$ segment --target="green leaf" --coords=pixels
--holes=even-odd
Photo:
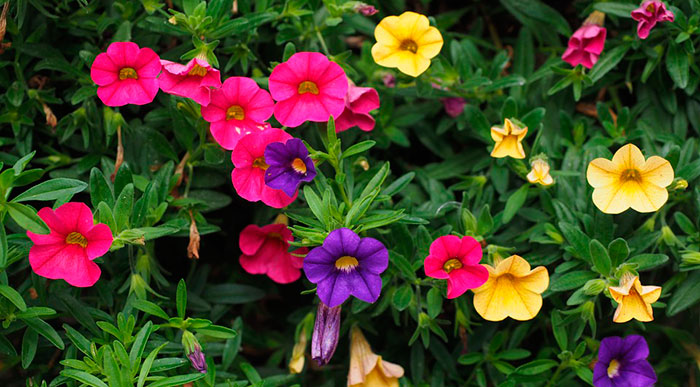
[[[589,244],[590,253],[593,264],[596,271],[601,274],[605,276],[609,275],[612,267],[610,258],[607,251],[606,247],[602,245],[599,241],[594,239]]]
[[[596,273],[589,271],[586,270],[582,271],[575,271],[566,273],[562,275],[553,276],[551,285],[550,286],[550,290],[556,292],[569,290],[578,288],[582,286],[589,280],[594,278],[598,278],[598,275]]]
[[[187,290],[186,285],[184,279],[181,279],[178,284],[176,294],[176,298],[177,312],[179,317],[184,319],[185,317],[187,302]]]
[[[342,154],[341,158],[347,158],[356,154],[358,154],[372,148],[377,142],[370,140],[366,140],[353,145],[346,149]]]
[[[407,308],[410,304],[413,298],[413,291],[412,287],[408,284],[404,284],[404,285],[397,289],[394,294],[392,298],[392,303],[397,310],[402,311]]]
[[[60,349],[63,350],[65,346],[63,341],[54,328],[44,321],[38,318],[29,318],[22,320],[32,329],[43,336],[55,346]]]
[[[97,387],[108,387],[108,385],[98,378],[86,372],[73,369],[65,369],[59,373],[62,375],[62,376],[76,380],[88,386]]]
[[[168,341],[160,346],[152,350],[144,361],[141,367],[138,378],[137,387],[143,387],[150,371],[155,358],[160,350],[168,344]]]
[[[117,229],[116,231],[121,231],[129,227],[129,221],[133,210],[134,188],[133,183],[127,183],[122,190],[116,200],[113,213]]]
[[[693,272],[683,281],[673,294],[668,303],[666,314],[669,316],[673,316],[697,303],[700,299],[700,270],[698,270]]]
[[[221,326],[217,325],[210,325],[210,326],[194,329],[199,334],[216,338],[225,339],[230,339],[236,337],[237,333],[235,330]]]
[[[434,319],[440,314],[442,310],[443,296],[438,288],[433,287],[428,291],[427,296],[427,312],[430,317]]]
[[[611,242],[608,246],[608,251],[610,258],[612,266],[616,267],[620,264],[626,260],[629,255],[629,247],[626,241],[621,238],[617,238]]]
[[[9,286],[0,284],[0,294],[6,298],[10,301],[21,311],[25,311],[27,308],[26,304],[22,297],[16,290]]]
[[[394,181],[381,192],[382,195],[392,196],[397,194],[403,190],[413,180],[415,176],[415,172],[409,172]]]
[[[639,6],[636,4],[617,2],[598,2],[593,4],[593,9],[612,15],[625,18],[631,18],[631,12]]]
[[[169,317],[165,311],[161,307],[154,303],[146,300],[135,299],[132,302],[133,307],[144,312],[161,318],[169,321]]]
[[[524,375],[537,375],[547,371],[552,368],[556,367],[559,363],[553,360],[547,359],[540,359],[522,365],[516,368],[513,372],[517,374]]]
[[[40,217],[38,216],[36,211],[30,207],[19,203],[9,202],[5,204],[9,214],[16,223],[21,227],[29,231],[39,234],[48,234],[50,231],[48,227]]]
[[[22,344],[21,358],[22,368],[26,369],[32,362],[36,353],[38,340],[38,336],[35,330],[30,329],[26,329],[23,337]]]
[[[75,347],[86,355],[91,356],[91,352],[90,348],[91,344],[89,340],[79,332],[73,328],[69,325],[64,323],[63,327],[66,332],[66,335],[71,342],[75,345]]]
[[[114,208],[114,196],[111,185],[107,180],[102,171],[97,168],[93,168],[91,171],[89,184],[92,207],[97,208],[100,202],[105,202],[110,208]]]
[[[601,79],[602,77],[615,68],[624,57],[631,45],[622,44],[603,54],[593,67],[589,75],[591,79],[594,83]]]
[[[662,254],[643,254],[632,257],[626,263],[635,263],[638,265],[637,268],[638,271],[643,271],[651,269],[662,265],[666,263],[669,259],[668,255]]]
[[[493,229],[494,223],[493,219],[490,213],[490,209],[487,203],[482,209],[477,220],[477,227],[476,231],[478,235],[482,236],[487,234]]]
[[[689,63],[688,56],[684,49],[679,45],[672,41],[669,44],[668,50],[666,56],[666,67],[669,74],[675,85],[680,88],[684,88],[688,85],[689,77]]]
[[[266,294],[261,290],[252,286],[237,284],[221,284],[217,285],[207,286],[202,297],[218,304],[243,304],[256,301],[262,298]]]
[[[563,235],[572,247],[572,254],[578,257],[583,258],[586,260],[590,260],[589,248],[590,238],[577,227],[565,222],[560,222],[559,227]]]
[[[509,197],[506,203],[505,208],[503,212],[502,223],[508,223],[517,213],[526,201],[527,197],[528,190],[530,186],[529,184],[524,184]]]
[[[483,354],[479,352],[474,352],[476,353],[472,353],[461,355],[457,360],[459,364],[466,365],[470,365],[475,364],[483,359]]]
[[[29,200],[49,201],[61,198],[81,192],[87,187],[87,184],[79,180],[66,178],[57,178],[43,182],[32,187],[15,197],[12,201],[14,202],[31,201]]]
[[[139,331],[136,336],[133,343],[129,353],[129,361],[133,369],[142,356],[151,333],[157,329],[153,329],[153,323],[149,320]]]

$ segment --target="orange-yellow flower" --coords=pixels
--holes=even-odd
[[[661,208],[668,199],[668,193],[665,187],[669,186],[674,178],[674,172],[669,162],[660,156],[653,156],[645,160],[641,151],[634,144],[627,144],[618,150],[610,161],[604,158],[598,158],[591,161],[587,170],[587,180],[594,189],[592,198],[594,203],[602,212],[610,214],[617,214],[631,208],[639,212],[654,212]]]
[[[522,159],[526,157],[522,142],[523,138],[527,135],[528,127],[521,128],[510,120],[506,118],[503,126],[498,125],[491,128],[491,137],[496,142],[490,156],[497,158],[501,158],[509,156],[518,159]]]
[[[625,273],[621,279],[618,287],[609,287],[611,297],[619,304],[612,320],[617,323],[623,323],[634,319],[644,322],[653,321],[653,312],[651,304],[658,300],[662,289],[658,286],[642,286],[637,276]]]
[[[548,163],[543,159],[539,158],[532,161],[531,165],[532,169],[527,176],[528,181],[533,184],[538,183],[544,186],[548,186],[553,184],[554,180],[550,174],[550,167]]]
[[[485,284],[472,291],[475,293],[473,302],[476,310],[484,319],[491,321],[500,321],[508,317],[521,321],[533,319],[541,309],[542,303],[541,293],[546,290],[549,284],[548,270],[543,265],[532,270],[528,262],[518,255],[513,255],[497,264],[495,269],[489,265],[484,265],[489,272],[489,279]]]
[[[347,385],[350,387],[399,387],[398,379],[403,376],[404,371],[401,366],[382,360],[382,357],[373,353],[369,344],[358,327],[353,327],[351,334],[350,363]]]
[[[438,29],[429,25],[429,21],[426,16],[412,12],[405,12],[399,16],[387,16],[375,27],[375,37],[377,42],[372,48],[372,55],[375,62],[381,66],[395,68],[408,75],[416,77],[428,69],[432,58],[438,55],[443,45],[443,39]]]

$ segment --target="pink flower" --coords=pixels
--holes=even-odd
[[[442,98],[441,101],[443,104],[445,110],[448,115],[454,118],[458,117],[464,110],[466,103],[463,98],[455,97],[448,97],[446,98]]]
[[[275,142],[285,142],[293,137],[281,129],[272,128],[261,132],[253,132],[241,138],[232,153],[232,160],[234,167],[231,177],[233,185],[239,195],[246,200],[253,202],[262,200],[266,205],[276,208],[281,208],[287,206],[296,199],[297,195],[290,197],[281,190],[268,187],[265,183],[264,176],[268,166],[265,162],[264,151],[268,144]]]
[[[355,11],[358,12],[364,16],[371,16],[379,12],[378,11],[374,6],[372,6],[364,3],[360,3],[355,7]]]
[[[220,88],[222,83],[221,83],[219,70],[215,69],[204,59],[194,58],[185,65],[165,60],[161,60],[163,71],[159,78],[159,84],[161,89],[165,92],[174,95],[182,97],[190,98],[202,106],[206,106],[210,103],[211,95],[211,87]]]
[[[37,214],[48,226],[51,232],[47,235],[37,234],[27,230],[28,236],[34,244],[30,249],[29,256],[30,265],[36,274],[50,279],[63,279],[71,285],[78,287],[89,287],[96,283],[101,274],[101,270],[93,260],[105,254],[109,249],[113,241],[112,232],[106,224],[94,224],[92,211],[84,203],[70,202],[62,205],[54,211],[48,207],[42,208]]]
[[[137,44],[130,42],[113,42],[108,48],[106,53],[102,53],[97,56],[91,67],[91,78],[98,86],[97,95],[104,104],[110,106],[122,106],[128,104],[142,105],[152,102],[159,89],[158,76],[161,70],[161,64],[158,56],[151,48],[140,48]]]
[[[201,108],[202,118],[211,123],[210,130],[215,140],[225,149],[233,150],[240,139],[248,133],[265,130],[268,126],[265,122],[273,113],[274,103],[268,92],[260,88],[253,79],[244,77],[231,77],[225,80],[221,88],[213,91],[210,104]]]
[[[458,297],[470,289],[478,288],[488,280],[489,274],[486,268],[479,264],[483,254],[481,246],[474,238],[467,236],[462,238],[452,235],[438,237],[430,246],[429,254],[424,261],[424,269],[427,276],[440,279],[447,279],[447,298],[451,299]]]
[[[278,101],[274,109],[274,115],[281,124],[288,127],[296,127],[307,121],[326,122],[330,116],[337,117],[342,113],[345,105],[345,97],[348,87],[348,82],[344,71],[339,65],[328,60],[325,55],[314,52],[300,52],[291,56],[289,60],[276,66],[269,77],[269,87],[272,98]]]
[[[382,78],[382,80],[385,86],[389,88],[394,88],[396,85],[396,78],[393,74],[387,73]]]
[[[251,224],[244,228],[239,237],[239,247],[243,253],[240,257],[239,261],[244,270],[251,274],[265,274],[274,281],[281,284],[285,284],[293,282],[300,278],[303,265],[303,257],[299,256],[307,253],[309,249],[303,248],[296,249],[293,253],[289,253],[289,242],[293,240],[292,233],[285,224],[272,224],[261,227]]]
[[[346,130],[354,126],[358,126],[362,131],[372,131],[375,125],[375,121],[369,112],[380,107],[380,102],[378,94],[375,89],[367,87],[358,87],[350,83],[345,98],[345,109],[335,122],[337,133]]]
[[[640,39],[647,39],[651,29],[659,22],[670,21],[671,23],[674,19],[674,15],[671,11],[667,10],[665,5],[663,2],[656,0],[646,1],[639,8],[632,11],[631,13],[631,17],[638,22],[637,32]]]
[[[580,64],[589,69],[596,63],[604,47],[606,35],[606,29],[596,24],[586,24],[582,26],[573,34],[568,43],[568,47],[561,58],[574,67]]]

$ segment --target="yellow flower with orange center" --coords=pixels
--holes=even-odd
[[[548,163],[543,159],[539,158],[531,162],[532,169],[527,176],[528,181],[533,184],[538,183],[544,186],[548,186],[553,184],[554,180],[550,174],[550,167]]]
[[[347,383],[348,387],[399,387],[398,379],[402,377],[404,373],[403,368],[396,364],[385,361],[380,356],[373,353],[369,344],[358,327],[353,327],[351,333],[350,362],[350,366]]]
[[[510,120],[506,118],[503,126],[498,125],[491,128],[491,137],[496,142],[490,156],[497,158],[503,158],[509,156],[518,159],[523,159],[526,155],[523,147],[522,142],[527,133],[528,129],[527,127],[521,128]]]
[[[618,323],[623,323],[629,321],[634,318],[639,321],[646,322],[653,321],[653,311],[651,305],[659,299],[662,288],[658,286],[642,286],[638,276],[627,273],[625,273],[620,280],[618,287],[609,287],[610,295],[618,304],[612,321]]]

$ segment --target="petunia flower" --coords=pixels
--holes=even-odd
[[[537,158],[531,162],[532,169],[526,176],[529,182],[535,184],[540,184],[544,186],[548,186],[553,184],[554,180],[550,174],[550,167],[546,160],[541,158]]]
[[[383,360],[381,356],[373,353],[369,344],[359,328],[353,327],[351,331],[350,358],[350,365],[347,383],[348,387],[399,387],[398,379],[404,375],[404,369],[399,365]]]
[[[157,77],[161,71],[161,64],[158,56],[151,48],[140,48],[137,44],[130,42],[114,42],[107,48],[107,52],[98,54],[91,67],[91,78],[98,86],[97,95],[104,104],[110,106],[122,106],[127,104],[142,105],[152,102],[158,92],[159,84]]]
[[[233,150],[240,139],[248,133],[259,132],[269,127],[265,122],[272,115],[274,108],[274,103],[269,93],[259,87],[253,79],[244,77],[231,77],[225,80],[221,88],[212,90],[211,101],[207,106],[202,106],[201,112],[203,119],[210,123],[210,130],[213,137],[224,149]]]
[[[239,246],[243,254],[238,258],[243,269],[250,274],[264,274],[277,283],[284,284],[293,282],[300,278],[303,259],[302,256],[307,252],[307,248],[300,248],[291,253],[289,251],[289,242],[293,240],[292,233],[285,224],[272,224],[261,227],[252,224],[245,227],[241,232],[239,238]]]
[[[427,17],[417,13],[408,11],[398,16],[389,16],[382,19],[375,29],[374,33],[377,43],[373,45],[371,52],[374,60],[378,65],[393,68],[397,68],[402,72],[410,76],[417,77],[428,69],[432,58],[438,55],[443,45],[443,37],[437,28],[431,27]]]
[[[327,365],[334,353],[337,347],[339,337],[340,321],[341,306],[329,307],[321,301],[318,305],[317,310],[316,317],[312,334],[311,351],[311,357],[320,366]]]
[[[575,31],[569,40],[567,48],[562,56],[564,61],[575,67],[579,64],[589,69],[596,63],[604,47],[606,36],[606,30],[602,25],[605,14],[595,10],[587,19],[579,29]]]
[[[639,321],[646,322],[653,321],[653,311],[651,304],[655,302],[659,299],[662,289],[658,286],[642,286],[638,277],[626,272],[620,280],[618,287],[609,287],[610,295],[618,304],[618,306],[613,317],[613,321],[617,323],[623,323],[635,319]]]
[[[462,98],[458,97],[449,97],[445,98],[442,98],[441,101],[443,104],[445,111],[450,117],[455,118],[462,114],[466,105],[466,101]]]
[[[63,279],[72,286],[81,287],[88,287],[94,285],[102,274],[99,267],[93,260],[105,254],[111,246],[113,238],[110,228],[105,224],[101,223],[95,224],[91,210],[84,203],[70,202],[59,206],[55,211],[47,206],[38,211],[38,216],[46,223],[50,230],[49,235],[37,234],[27,230],[28,236],[34,244],[29,250],[29,261],[33,270],[37,275],[51,279]]]
[[[268,144],[264,152],[265,162],[268,166],[265,172],[265,184],[270,188],[283,190],[290,197],[295,195],[301,183],[312,181],[316,175],[316,172],[313,160],[309,156],[308,150],[302,141],[296,138],[288,139],[285,143],[279,142],[275,142]]]
[[[668,161],[658,156],[653,156],[645,160],[641,151],[634,144],[627,144],[619,149],[610,161],[604,158],[593,159],[589,164],[587,171],[587,181],[594,189],[592,197],[594,203],[602,212],[610,214],[617,214],[631,208],[639,212],[654,212],[661,208],[668,199],[668,193],[665,187],[669,186],[675,177],[673,169]]]
[[[296,127],[307,121],[320,122],[327,122],[330,116],[337,117],[343,112],[345,104],[345,97],[348,87],[347,77],[343,69],[336,63],[330,61],[325,55],[315,52],[300,52],[293,55],[285,62],[278,64],[273,70],[269,78],[269,89],[273,99],[278,102],[274,108],[275,118],[283,125],[289,127]]]
[[[165,92],[177,96],[189,98],[201,105],[206,106],[210,103],[212,88],[220,88],[222,85],[219,71],[211,66],[205,59],[194,58],[184,65],[166,60],[161,60],[163,71],[159,78],[159,86]]]
[[[317,293],[322,302],[331,307],[339,306],[351,295],[363,301],[371,303],[375,302],[380,295],[382,283],[380,275],[388,266],[388,249],[379,241],[372,238],[361,238],[354,232],[347,228],[340,228],[329,233],[322,245],[311,250],[304,260],[303,266],[306,277],[313,283],[317,284]]]
[[[501,158],[509,156],[518,159],[523,159],[526,155],[523,147],[522,142],[527,133],[528,129],[527,127],[521,128],[510,120],[511,119],[505,118],[503,126],[499,125],[493,126],[491,129],[491,137],[496,142],[490,156],[497,158]]]
[[[362,131],[370,131],[374,129],[375,119],[368,113],[380,107],[379,95],[375,89],[368,87],[357,87],[350,81],[348,90],[345,97],[345,107],[342,114],[335,120],[336,132],[342,132],[354,126],[358,126]]]
[[[459,237],[452,235],[447,235],[435,239],[430,246],[429,254],[424,261],[424,269],[427,276],[440,279],[447,279],[447,298],[452,299],[460,296],[468,290],[480,287],[487,281],[489,274],[486,268],[479,264],[483,254],[481,244],[469,236]]]
[[[671,22],[674,21],[675,15],[670,11],[666,9],[666,5],[662,1],[654,0],[643,2],[639,8],[632,11],[631,16],[634,20],[638,21],[637,31],[640,39],[646,39],[649,35],[650,31],[655,27],[657,23],[667,21]]]
[[[521,321],[533,319],[542,307],[542,293],[546,290],[549,284],[549,276],[547,270],[543,265],[531,270],[529,263],[517,254],[497,263],[496,269],[489,265],[484,265],[490,274],[486,283],[473,291],[475,293],[473,302],[476,310],[484,319],[491,321],[500,321],[508,317]]]
[[[250,133],[241,139],[232,153],[232,160],[234,167],[231,177],[233,185],[239,195],[250,202],[263,201],[266,205],[276,208],[286,207],[296,199],[297,195],[289,196],[284,191],[268,187],[265,183],[264,173],[268,167],[264,155],[265,149],[270,143],[279,142],[285,142],[293,137],[281,129],[270,128],[264,131]]]
[[[649,349],[647,342],[641,335],[630,335],[623,338],[617,336],[607,337],[602,340],[598,352],[598,358],[594,368],[593,377],[593,386],[598,387],[620,387],[624,386],[635,387],[646,387],[654,385],[658,379],[654,370],[647,360]]]

